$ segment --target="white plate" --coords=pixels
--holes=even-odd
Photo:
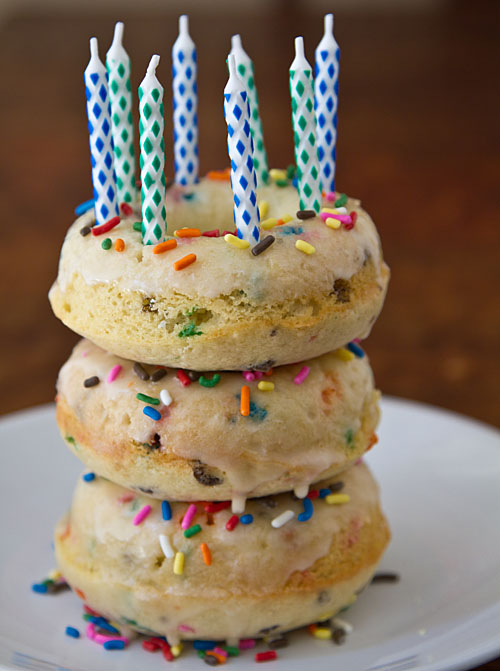
[[[384,506],[392,527],[393,540],[380,569],[398,571],[402,577],[400,584],[372,584],[344,617],[355,626],[342,648],[300,632],[291,636],[290,647],[278,651],[279,659],[272,664],[273,671],[299,671],[309,666],[314,671],[406,671],[432,671],[468,669],[500,653],[500,431],[442,410],[393,399],[384,399],[380,443],[367,458],[380,481]],[[148,654],[136,643],[125,651],[106,651],[90,641],[70,639],[63,633],[67,624],[83,630],[81,602],[70,593],[48,596],[31,593],[30,584],[43,578],[53,566],[51,543],[52,527],[69,503],[75,480],[82,468],[63,445],[57,433],[52,406],[11,415],[0,421],[1,470],[0,485],[0,668],[87,671],[146,671],[161,668],[167,663],[157,654]],[[229,662],[236,671],[256,670],[252,650]],[[208,668],[190,651],[176,663],[183,671]]]

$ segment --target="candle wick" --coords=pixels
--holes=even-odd
[[[329,34],[333,35],[334,21],[334,15],[330,13],[331,14],[326,14],[324,18],[324,27],[325,35]]]
[[[160,56],[158,55],[153,55],[151,59],[147,69],[146,76],[151,75],[155,75],[157,66],[158,66],[160,60]]]
[[[114,35],[113,39],[112,46],[122,46],[123,33],[124,29],[124,23],[122,22],[117,22],[115,25]]]

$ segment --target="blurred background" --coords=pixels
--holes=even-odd
[[[310,63],[322,32],[324,12],[335,12],[335,33],[341,48],[337,188],[361,199],[378,226],[392,278],[386,306],[366,346],[383,392],[443,406],[499,425],[500,239],[500,137],[499,124],[500,2],[492,1],[372,0],[216,0],[204,1],[54,0],[0,0],[1,173],[0,284],[1,343],[0,356],[0,413],[53,400],[56,373],[78,338],[53,318],[46,295],[56,275],[59,250],[76,205],[92,196],[83,78],[89,55],[89,37],[98,36],[102,58],[110,44],[115,20],[125,20],[125,45],[131,57],[135,91],[153,52],[163,56],[157,73],[165,88],[167,173],[172,175],[170,50],[176,36],[178,13],[189,12],[191,34],[198,47],[201,172],[228,166],[222,92],[226,81],[225,61],[232,34],[239,33],[254,62],[268,157],[275,168],[294,161],[287,71],[293,58],[293,37],[303,34]]]

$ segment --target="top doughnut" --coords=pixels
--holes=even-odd
[[[351,340],[367,336],[383,305],[389,277],[375,225],[358,200],[347,199],[347,212],[356,212],[355,225],[332,229],[318,216],[302,220],[297,217],[298,195],[294,187],[271,184],[257,190],[262,219],[286,220],[270,230],[261,229],[261,240],[272,234],[276,241],[261,254],[253,255],[251,248],[240,249],[225,240],[221,233],[234,230],[232,192],[228,180],[203,178],[196,186],[184,187],[173,185],[167,191],[167,237],[177,240],[177,247],[158,254],[153,246],[144,246],[134,225],[137,215],[124,216],[116,227],[104,235],[82,234],[82,228],[94,225],[94,212],[87,212],[71,225],[62,248],[58,276],[48,296],[54,312],[69,328],[118,356],[142,362],[201,371],[219,369],[232,370],[263,369],[309,359],[342,346]],[[175,232],[183,228],[198,228],[202,233],[217,230],[222,237],[177,237]],[[174,262],[192,253],[197,261],[179,271],[174,268]],[[295,246],[300,239],[310,244],[307,254]],[[333,203],[324,201],[324,207],[333,207]]]

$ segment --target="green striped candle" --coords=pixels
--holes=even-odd
[[[289,83],[291,96],[295,154],[299,192],[301,210],[312,209],[318,214],[321,206],[321,187],[316,142],[316,136],[314,106],[314,95],[312,69],[305,57],[303,38],[298,36],[295,40],[295,58],[290,67],[289,76]]]
[[[130,79],[130,59],[122,44],[124,25],[121,21],[115,24],[113,41],[106,55],[106,66],[108,74],[109,96],[111,109],[112,129],[112,135],[114,147],[114,164],[116,179],[118,202],[135,202],[137,198],[137,192],[135,178],[135,167],[134,134],[132,112],[132,99]]]

